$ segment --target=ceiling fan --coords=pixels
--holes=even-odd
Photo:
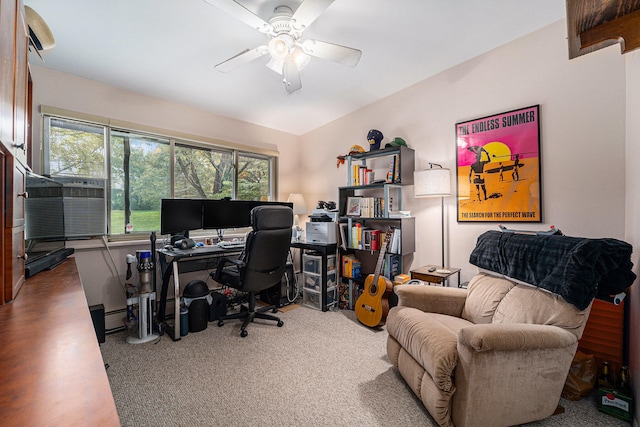
[[[307,64],[312,56],[324,59],[350,67],[355,67],[358,63],[362,54],[360,50],[331,43],[310,39],[302,40],[304,30],[314,22],[323,11],[327,9],[334,0],[304,0],[294,13],[288,6],[280,6],[276,7],[272,16],[266,21],[259,17],[239,3],[233,0],[203,0],[218,8],[255,29],[267,35],[269,40],[267,44],[251,49],[247,49],[215,66],[220,72],[229,72],[237,67],[268,54],[272,55],[267,67],[282,75],[287,93],[291,94],[302,88],[300,72]]]

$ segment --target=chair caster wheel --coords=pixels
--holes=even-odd
[[[278,327],[282,327],[284,323],[282,320],[279,320],[277,324]]]
[[[219,320],[218,323],[218,327],[222,327],[224,325],[224,321],[223,320]]]
[[[249,334],[248,333],[246,330],[242,330],[240,336],[244,338],[245,337]]]
[[[272,313],[276,313],[278,312],[278,308],[276,307],[275,306],[272,310]]]

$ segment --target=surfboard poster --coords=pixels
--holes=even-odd
[[[457,222],[541,222],[540,137],[539,122],[539,105],[536,105],[499,114],[456,123],[457,161]]]

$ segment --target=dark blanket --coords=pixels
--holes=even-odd
[[[532,235],[487,231],[478,237],[477,243],[470,257],[470,263],[484,269],[490,270],[547,290],[562,296],[565,300],[582,310],[588,306],[593,298],[610,300],[610,296],[625,291],[634,281],[636,276],[631,270],[633,265],[631,259],[632,246],[625,242],[611,238],[595,239],[579,238],[557,235]]]

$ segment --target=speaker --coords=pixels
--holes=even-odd
[[[278,307],[282,307],[291,303],[288,296],[294,297],[296,292],[295,276],[294,275],[293,264],[288,263],[280,283],[272,287],[260,292],[260,300],[264,303]]]
[[[192,239],[186,237],[182,239],[175,242],[174,246],[179,248],[180,249],[189,249],[195,247],[196,242]]]
[[[101,343],[105,343],[105,310],[103,304],[99,304],[97,305],[93,305],[89,307],[90,312],[92,320],[96,334],[98,342]]]
[[[209,314],[209,322],[214,321],[227,314],[227,310],[228,300],[227,296],[216,291],[211,292],[212,301],[210,305]]]

